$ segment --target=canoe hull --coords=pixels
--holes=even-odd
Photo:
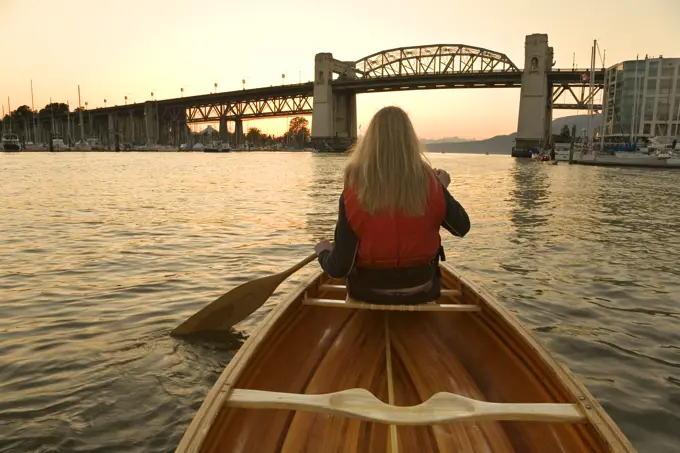
[[[478,305],[482,311],[402,312],[306,305],[303,298],[345,299],[344,289],[342,281],[330,281],[325,274],[318,274],[292,292],[288,298],[276,307],[235,356],[208,395],[178,447],[177,452],[296,452],[300,451],[393,452],[491,451],[496,452],[634,452],[633,447],[586,389],[538,343],[522,325],[493,298],[462,278],[450,267],[442,266],[442,281],[445,288],[459,291],[460,295],[441,302]],[[485,421],[440,424],[425,426],[397,426],[312,412],[275,409],[238,408],[230,406],[228,400],[231,389],[250,389],[303,394],[331,393],[353,388],[365,388],[381,400],[399,406],[412,406],[422,403],[435,393],[444,391],[480,400],[511,403],[570,403],[578,405],[587,418],[586,423],[508,422]]]

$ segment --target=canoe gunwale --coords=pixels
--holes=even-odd
[[[576,404],[584,414],[588,422],[602,439],[606,442],[612,453],[633,453],[637,451],[609,415],[584,385],[579,381],[568,367],[554,358],[536,336],[532,335],[526,326],[511,312],[506,308],[492,295],[463,276],[447,263],[439,263],[442,268],[449,274],[478,297],[483,311],[478,315],[497,325],[496,329],[505,327],[505,333],[512,337],[513,332],[517,340],[529,347],[536,356],[532,362],[545,368],[553,375],[556,381],[564,386],[569,394],[573,399],[572,403]],[[528,366],[528,370],[536,367]],[[522,351],[521,347],[515,351]]]

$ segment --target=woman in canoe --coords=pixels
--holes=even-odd
[[[353,299],[370,303],[415,304],[433,301],[439,298],[441,289],[438,261],[445,258],[439,233],[441,226],[456,236],[463,237],[470,229],[469,217],[464,209],[447,190],[451,178],[446,171],[433,169],[427,162],[417,136],[408,115],[399,107],[385,107],[375,114],[364,136],[353,151],[344,173],[344,189],[340,197],[338,218],[335,231],[334,247],[327,239],[314,246],[320,265],[329,277],[346,278],[348,295]]]

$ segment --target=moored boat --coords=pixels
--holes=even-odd
[[[5,151],[21,151],[21,143],[18,135],[14,133],[4,133],[0,141],[0,148]]]
[[[492,297],[474,286],[447,265],[441,265],[443,291],[439,302],[412,306],[371,305],[346,300],[345,281],[329,279],[325,273],[316,274],[275,307],[233,358],[207,396],[177,448],[177,453],[234,452],[411,452],[578,453],[630,453],[636,451],[608,415],[582,384],[547,352],[520,322]]]
[[[54,134],[52,140],[52,147],[54,151],[69,151],[70,147],[66,144],[60,135],[56,134]]]
[[[74,144],[74,149],[78,151],[92,151],[92,148],[87,141],[81,140]]]
[[[204,152],[209,153],[213,153],[230,152],[230,146],[228,143],[226,144],[220,141],[213,141],[203,149]]]

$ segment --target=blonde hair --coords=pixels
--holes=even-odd
[[[390,106],[382,109],[374,115],[365,133],[351,153],[349,162],[344,172],[345,185],[352,188],[357,195],[359,201],[366,212],[373,215],[386,212],[393,213],[400,213],[407,216],[419,216],[425,213],[428,201],[430,179],[435,175],[428,161],[408,115],[401,108]]]

